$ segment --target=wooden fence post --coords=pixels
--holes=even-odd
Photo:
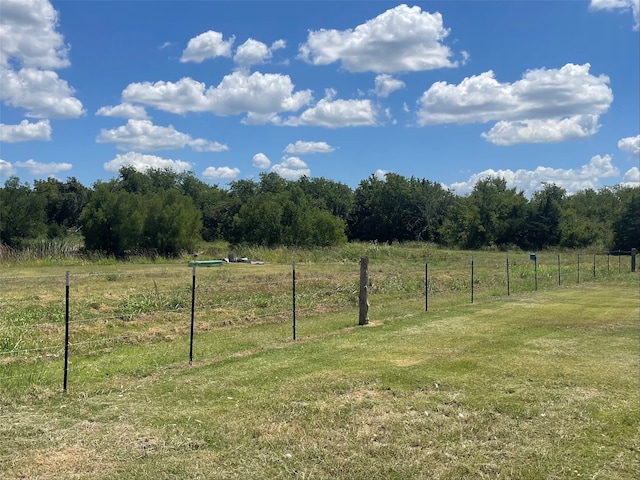
[[[359,302],[359,325],[367,325],[369,322],[368,314],[369,304],[368,296],[369,292],[369,257],[362,257],[360,264],[360,279]]]

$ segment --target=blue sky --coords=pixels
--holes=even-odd
[[[208,183],[224,186],[236,179],[257,178],[261,172],[276,172],[291,180],[303,175],[330,178],[355,188],[362,179],[391,172],[439,182],[459,194],[467,194],[477,180],[488,175],[503,176],[510,185],[531,194],[545,182],[555,182],[569,191],[640,182],[639,0],[543,1],[427,1],[404,3],[380,1],[84,1],[0,0],[0,182],[15,174],[23,181],[74,176],[86,185],[115,177],[121,165],[189,170]]]

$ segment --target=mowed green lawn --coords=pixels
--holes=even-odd
[[[489,299],[473,305],[448,305],[425,313],[420,299],[386,300],[382,306],[372,298],[371,325],[347,327],[251,348],[247,345],[229,348],[230,337],[214,330],[198,335],[196,349],[212,348],[224,354],[207,356],[190,366],[183,360],[161,365],[153,354],[135,355],[135,344],[130,351],[131,374],[73,379],[66,395],[56,386],[0,392],[0,478],[7,479],[245,479],[249,478],[350,479],[539,479],[636,479],[640,471],[639,416],[640,301],[637,278],[627,282],[595,283]],[[342,325],[357,323],[353,308],[345,313],[330,312],[331,319]],[[272,326],[238,327],[237,336]]]

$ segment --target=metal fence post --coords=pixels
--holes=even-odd
[[[558,276],[558,286],[561,286],[561,265],[560,256],[558,253],[557,258]]]
[[[292,322],[293,340],[296,341],[296,273],[295,262],[293,262],[292,267]]]
[[[192,291],[191,312],[190,335],[190,343],[189,360],[189,364],[192,365],[193,357],[193,352],[194,330],[195,308],[195,301],[196,279],[196,265],[194,264],[192,268]]]
[[[67,391],[68,377],[68,369],[69,347],[69,325],[70,303],[70,273],[68,270],[66,273],[65,298],[65,328],[64,351],[64,364],[63,387],[63,392],[66,393]]]
[[[428,310],[428,297],[429,293],[428,280],[428,256],[425,261],[425,312],[429,311]]]
[[[474,258],[472,254],[471,261],[471,302],[473,305],[474,301]]]

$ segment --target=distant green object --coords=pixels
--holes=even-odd
[[[189,266],[221,266],[224,262],[221,260],[204,260],[202,261],[191,261],[189,262]]]

